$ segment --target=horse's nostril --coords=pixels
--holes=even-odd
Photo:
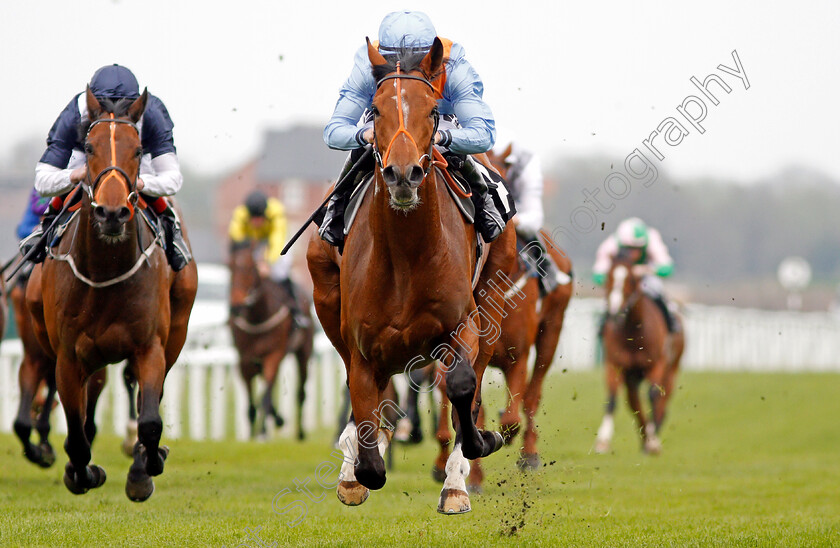
[[[383,178],[386,184],[390,186],[397,184],[399,181],[399,175],[397,169],[393,166],[387,166],[382,172]]]
[[[408,175],[408,179],[409,183],[413,186],[418,186],[422,183],[425,174],[423,169],[419,165],[415,165],[410,168]]]
[[[120,222],[126,222],[130,218],[131,214],[131,210],[127,207],[124,206],[118,209],[117,220]]]
[[[104,206],[98,205],[93,209],[94,218],[98,221],[105,221],[107,217],[107,213]]]

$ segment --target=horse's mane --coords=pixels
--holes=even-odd
[[[116,99],[108,98],[98,98],[103,114],[113,113],[116,118],[127,116],[130,106],[134,103],[135,99],[129,98],[120,98]],[[87,119],[83,119],[79,127],[79,136],[80,140],[84,141],[91,126],[94,121],[89,115]]]
[[[372,66],[372,73],[374,80],[378,82],[384,77],[395,72],[397,63],[399,62],[401,71],[407,73],[414,71],[421,71],[426,79],[431,82],[437,78],[443,72],[445,62],[441,64],[441,68],[434,74],[426,74],[420,67],[422,61],[428,52],[429,49],[412,46],[402,45],[397,52],[384,54],[383,55],[387,63]]]

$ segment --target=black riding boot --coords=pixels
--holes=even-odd
[[[675,333],[677,330],[677,325],[675,320],[662,294],[655,296],[651,297],[654,302],[657,306],[662,312],[664,316],[666,323],[667,329],[669,333]]]
[[[323,213],[315,217],[315,223],[319,225],[319,234],[321,238],[331,245],[342,249],[344,237],[344,213],[350,196],[357,185],[373,168],[372,157],[370,164],[366,163],[358,169],[356,176],[346,181],[342,181],[365,152],[365,147],[352,150],[348,156],[337,180],[341,185],[337,186]]]
[[[36,225],[31,233],[19,242],[19,248],[22,255],[26,256],[34,246],[38,245],[40,248],[27,259],[33,263],[40,263],[45,260],[47,252],[47,246],[50,242],[42,241],[47,230],[56,218],[61,209],[54,209],[51,200],[47,209],[44,213],[40,223]]]
[[[177,272],[183,269],[192,259],[191,253],[187,244],[183,237],[180,220],[174,209],[169,204],[166,209],[158,214],[158,219],[164,233],[165,241],[165,253],[168,261],[173,271]]]
[[[290,306],[293,322],[300,328],[307,327],[309,324],[309,320],[305,315],[300,306],[300,299],[298,298],[297,289],[291,278],[284,278],[277,283],[287,292],[291,299]]]
[[[515,210],[505,207],[505,202],[512,206],[512,202],[508,200],[503,200],[500,194],[501,177],[497,182],[487,169],[470,156],[462,156],[450,152],[445,156],[450,167],[458,171],[468,183],[473,194],[472,200],[476,208],[475,225],[486,242],[492,242],[502,233],[508,220],[515,214]]]
[[[523,259],[538,273],[538,281],[540,296],[544,297],[553,291],[559,284],[559,270],[539,238],[536,234],[522,232],[521,236],[527,243],[524,249],[525,253]]]

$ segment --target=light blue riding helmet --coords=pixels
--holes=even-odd
[[[430,49],[437,34],[429,16],[422,12],[405,10],[401,11],[391,12],[384,17],[379,28],[379,49],[383,54],[399,52],[401,48],[409,48]]]

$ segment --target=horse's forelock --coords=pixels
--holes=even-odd
[[[384,54],[387,64],[372,65],[372,72],[374,79],[378,82],[386,76],[395,72],[397,63],[399,62],[401,71],[407,73],[415,71],[422,71],[421,64],[428,52],[427,49],[406,46],[397,52],[393,53]],[[439,77],[443,69],[443,63],[440,70],[434,74],[428,74],[422,73],[427,80],[432,81]]]
[[[120,98],[116,99],[106,98],[98,98],[102,111],[99,116],[113,113],[116,119],[128,116],[129,109],[133,103],[135,99],[127,98]],[[89,114],[87,118],[82,120],[79,127],[79,136],[81,141],[84,141],[94,120]]]

